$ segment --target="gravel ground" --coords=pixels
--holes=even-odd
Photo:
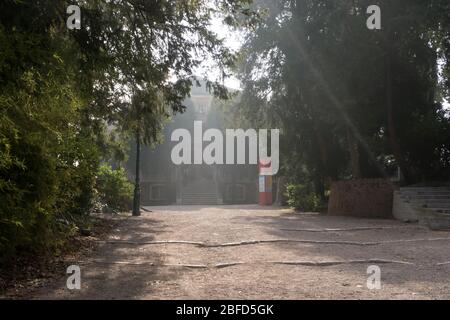
[[[450,232],[432,231],[414,224],[407,224],[392,220],[377,220],[295,213],[288,209],[248,205],[243,206],[182,206],[146,207],[153,212],[144,212],[140,218],[130,217],[123,220],[111,234],[107,241],[102,242],[92,254],[81,261],[68,261],[68,265],[77,263],[81,268],[81,290],[67,290],[65,269],[58,280],[35,291],[30,298],[39,299],[265,299],[450,299]],[[381,270],[381,289],[367,289],[367,268],[371,265],[378,265]]]

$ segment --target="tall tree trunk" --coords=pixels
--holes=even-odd
[[[389,142],[391,149],[404,177],[406,183],[408,183],[412,181],[411,173],[407,164],[404,158],[402,149],[398,141],[395,123],[393,108],[392,87],[392,65],[391,40],[388,32],[388,37],[387,50],[388,48],[386,63],[386,102],[387,110],[388,136]]]
[[[324,138],[323,137],[319,129],[315,126],[314,127],[315,134],[319,149],[321,162],[323,168],[327,169],[328,160],[328,156],[327,149]]]
[[[351,132],[350,128],[347,128],[347,139],[350,157],[351,161],[352,177],[355,179],[360,179],[362,176],[361,172],[360,157],[358,145],[353,133]]]
[[[316,194],[318,194],[323,202],[325,202],[325,189],[324,180],[331,180],[330,169],[329,171],[328,162],[329,163],[327,146],[324,139],[322,134],[318,128],[314,127],[316,138],[319,148],[321,163],[322,170],[319,170],[323,173],[319,176],[316,175],[313,181],[314,186]]]
[[[315,193],[319,196],[321,201],[324,203],[325,203],[326,199],[325,192],[325,188],[324,179],[321,177],[317,176],[313,179],[314,189]]]
[[[133,208],[132,215],[135,216],[140,216],[140,136],[139,129],[136,133],[136,158],[135,179],[135,186],[134,191]]]

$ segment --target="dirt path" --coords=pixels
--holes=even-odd
[[[287,209],[263,208],[256,206],[224,206],[212,207],[190,206],[172,206],[168,207],[148,207],[154,212],[144,212],[140,218],[129,218],[123,221],[106,242],[102,242],[92,255],[83,261],[73,261],[81,267],[81,290],[67,290],[64,269],[60,280],[50,286],[37,290],[32,298],[67,299],[256,299],[287,298],[292,299],[343,298],[355,299],[366,298],[410,299],[425,298],[450,298],[450,263],[444,263],[450,261],[450,232],[433,232],[418,226],[387,220],[372,220],[325,216],[313,214],[296,214]],[[381,290],[371,290],[366,287],[368,265],[378,265],[381,269]]]

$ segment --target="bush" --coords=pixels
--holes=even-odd
[[[126,176],[123,168],[114,169],[113,170],[109,164],[102,164],[99,169],[97,180],[97,188],[99,200],[103,208],[115,211],[124,211],[129,210],[132,199],[132,193],[133,187]]]
[[[288,184],[286,187],[286,191],[285,195],[287,198],[287,202],[289,206],[302,211],[319,211],[321,208],[321,202],[319,197],[315,193],[310,191],[305,185],[299,184]]]
[[[66,240],[75,230],[76,221],[86,219],[92,207],[93,191],[100,158],[98,139],[98,133],[103,127],[96,128],[81,110],[88,105],[83,96],[74,84],[73,69],[65,64],[62,58],[68,46],[61,46],[62,42],[52,36],[17,31],[8,32],[0,22],[0,46],[2,50],[0,57],[0,235],[0,267],[11,262],[17,257],[36,254],[40,256],[46,253],[57,253],[64,245]]]

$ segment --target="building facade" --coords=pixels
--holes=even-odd
[[[258,170],[256,165],[225,165],[188,164],[174,165],[171,160],[171,152],[176,143],[171,141],[171,133],[178,128],[188,129],[193,137],[194,121],[203,121],[203,130],[210,128],[224,129],[224,115],[217,106],[214,97],[209,93],[204,84],[200,87],[193,87],[190,98],[185,101],[187,108],[185,113],[175,115],[171,121],[164,129],[164,142],[153,149],[145,146],[141,151],[141,205],[157,205],[182,204],[186,205],[207,204],[211,205],[230,204],[244,204],[257,203],[257,181]],[[130,179],[134,179],[133,174],[135,170],[135,146],[132,146],[127,168]]]

